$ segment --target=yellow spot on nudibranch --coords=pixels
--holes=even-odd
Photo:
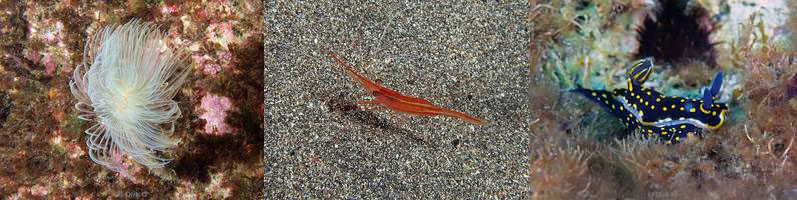
[[[656,102],[660,102],[661,100],[661,98],[657,98],[656,101]]]
[[[675,137],[676,142],[677,141],[680,141],[680,137]]]
[[[648,96],[652,95],[650,91],[648,91],[647,94]]]
[[[592,96],[597,96],[597,93],[596,92],[592,92]]]
[[[644,102],[644,103],[646,106],[650,104],[648,102]]]
[[[655,109],[655,105],[651,105],[651,109]]]
[[[681,108],[678,110],[683,111],[686,109],[684,107],[679,107]]]
[[[681,99],[680,102],[685,102],[685,99]]]
[[[667,111],[668,108],[666,107],[661,108],[664,110],[662,111]]]
[[[696,112],[696,109],[694,108],[692,108],[688,111],[691,112]]]
[[[670,106],[672,107],[670,108],[674,109],[676,106],[674,104]]]
[[[681,129],[685,129],[686,127],[686,125],[681,125],[680,127]]]
[[[717,115],[716,111],[712,111],[712,116],[716,116]]]
[[[669,133],[665,131],[660,134],[665,135]]]
[[[703,109],[703,105],[701,102],[701,105],[699,107],[701,111],[702,112],[706,114],[709,114],[710,112],[710,111]]]

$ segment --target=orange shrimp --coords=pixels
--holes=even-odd
[[[395,91],[386,88],[361,75],[354,71],[355,70],[336,56],[336,54],[330,51],[330,54],[335,60],[343,65],[349,75],[357,81],[361,83],[368,93],[374,95],[375,99],[368,101],[361,101],[360,104],[368,104],[381,105],[395,111],[406,113],[419,116],[430,116],[441,115],[459,118],[477,125],[481,125],[485,123],[485,121],[474,117],[467,114],[435,106],[429,101],[425,99],[416,97],[405,96]]]

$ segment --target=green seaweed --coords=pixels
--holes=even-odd
[[[61,123],[59,126],[61,128],[65,131],[76,133],[82,132],[82,127],[86,122],[86,121],[79,119],[77,114],[73,112],[74,113],[69,113]]]

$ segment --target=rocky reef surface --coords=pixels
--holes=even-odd
[[[262,2],[246,0],[233,1],[4,1],[0,2],[0,107],[0,160],[4,163],[0,168],[0,196],[13,198],[82,199],[215,199],[228,198],[251,199],[263,196],[263,93],[263,45]],[[76,101],[70,92],[69,82],[75,69],[82,61],[87,39],[103,27],[114,24],[123,24],[134,19],[154,24],[166,35],[164,41],[167,47],[182,51],[186,54],[184,67],[190,70],[187,80],[175,98],[182,112],[171,137],[179,141],[177,147],[162,156],[174,159],[162,169],[150,170],[120,155],[117,160],[124,168],[118,174],[90,161],[87,153],[86,136],[83,131],[90,126],[88,122],[78,119],[74,105]]]

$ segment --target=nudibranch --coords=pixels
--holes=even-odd
[[[579,87],[570,91],[582,94],[591,100],[599,104],[621,120],[630,130],[640,130],[646,138],[657,136],[661,142],[668,144],[677,143],[691,136],[702,137],[703,130],[710,129],[716,129],[723,125],[729,108],[724,104],[715,102],[718,98],[718,94],[722,84],[722,71],[717,73],[710,88],[703,90],[701,99],[694,99],[672,96],[665,96],[651,88],[644,88],[642,85],[653,71],[651,58],[644,58],[631,64],[626,74],[627,78],[628,89],[616,89],[612,91],[586,89]]]

